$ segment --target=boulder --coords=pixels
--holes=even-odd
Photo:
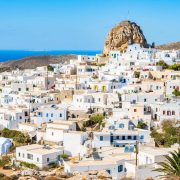
[[[135,22],[127,21],[123,21],[113,28],[112,28],[110,32],[109,32],[104,45],[104,52],[103,52],[105,56],[108,56],[110,51],[113,50],[123,51],[127,49],[128,45],[131,44],[137,43],[141,45],[143,47],[148,47],[148,45],[145,37],[140,27]]]

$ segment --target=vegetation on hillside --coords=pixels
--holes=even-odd
[[[26,162],[20,162],[20,165],[24,167],[26,167],[32,169],[37,169],[37,166],[34,164]]]
[[[180,70],[180,64],[177,64],[169,65],[165,62],[162,60],[161,60],[158,62],[157,63],[158,66],[162,66],[163,69],[168,69],[178,71]]]
[[[31,141],[29,135],[27,134],[25,134],[19,131],[14,130],[10,130],[6,128],[0,131],[0,136],[7,138],[14,139],[12,140],[16,143],[14,144],[26,144],[30,142]]]
[[[179,179],[180,175],[180,148],[176,151],[170,152],[170,155],[165,155],[166,160],[157,164],[161,165],[160,166],[159,168],[155,169],[155,171],[161,172],[165,174],[165,175],[162,176],[168,179],[175,178]]]
[[[175,122],[176,121],[168,120],[167,120],[162,123],[162,131],[160,132],[156,130],[157,129],[152,130],[151,135],[151,137],[153,137],[155,141],[156,145],[156,146],[160,146],[169,147],[174,144],[176,143],[180,143],[180,129]]]
[[[89,128],[93,128],[95,127],[99,129],[100,129],[100,128],[105,126],[105,124],[104,120],[105,116],[102,114],[94,114],[90,117],[89,121],[83,123],[83,125],[81,129],[81,131],[86,131],[88,127]]]
[[[162,60],[161,60],[155,64],[158,66],[160,66],[164,69],[166,69],[170,66]]]
[[[4,167],[4,166],[9,164],[11,161],[10,157],[8,156],[2,156],[0,159],[0,167]]]

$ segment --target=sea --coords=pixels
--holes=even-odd
[[[103,51],[93,50],[59,50],[43,51],[37,51],[21,50],[0,50],[0,62],[4,62],[14,60],[16,60],[28,57],[29,56],[34,56],[51,55],[64,55],[68,54],[83,55],[92,55],[101,54],[102,52]]]

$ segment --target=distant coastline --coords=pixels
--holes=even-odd
[[[0,62],[4,62],[8,61],[21,59],[24,58],[31,56],[35,56],[52,55],[65,55],[72,54],[79,55],[77,54],[86,55],[94,55],[99,54],[102,52],[99,50],[100,51],[96,50],[56,50],[40,51],[23,50],[0,50]]]

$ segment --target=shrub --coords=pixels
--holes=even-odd
[[[0,136],[2,136],[6,138],[10,138],[14,140],[13,141],[17,142],[15,143],[25,144],[30,142],[30,138],[29,135],[27,135],[19,131],[14,130],[10,130],[6,128],[0,131]]]
[[[10,163],[11,162],[11,158],[8,156],[2,156],[2,158],[0,160],[0,167],[2,167]]]
[[[177,89],[176,89],[171,93],[174,94],[176,96],[180,96],[180,91]]]
[[[100,126],[102,124],[104,117],[104,115],[102,114],[95,114],[97,115],[92,115],[90,118],[90,120],[96,124],[98,123]]]
[[[170,65],[168,69],[175,70],[175,71],[179,71],[180,69],[180,64],[172,64],[174,65]]]
[[[176,123],[172,121],[168,120],[162,123],[162,132],[160,133],[155,130],[154,129],[151,133],[151,135],[154,139],[157,146],[162,146],[169,147],[174,144],[176,143],[180,143],[179,141],[180,139],[179,140],[180,132],[180,128],[176,126]]]
[[[47,66],[48,71],[54,71],[54,68],[50,65]]]
[[[161,60],[158,62],[157,63],[158,66],[162,66],[163,69],[166,69],[170,66],[162,60]]]
[[[139,121],[137,125],[137,128],[144,129],[148,128],[147,127],[147,124],[143,122]]]
[[[20,162],[20,165],[31,169],[36,169],[38,167],[34,164],[25,162]]]
[[[69,155],[65,154],[62,154],[60,157],[63,159],[68,159]]]

